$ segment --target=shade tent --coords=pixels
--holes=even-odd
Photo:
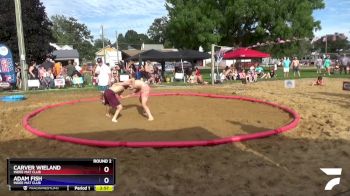
[[[261,52],[259,51],[247,48],[237,48],[239,49],[229,51],[224,54],[224,59],[244,59],[261,58],[265,58],[270,57],[270,54]]]
[[[205,53],[193,50],[185,50],[170,52],[163,52],[156,50],[152,49],[138,54],[126,59],[128,61],[133,60],[146,61],[146,60],[162,62],[169,61],[181,61],[183,74],[184,74],[184,70],[183,61],[186,60],[190,61],[195,60],[201,60],[210,58],[210,55],[207,53]],[[164,69],[161,70],[164,71]]]
[[[200,52],[193,50],[183,50],[171,52],[164,52],[152,49],[153,50],[148,50],[133,56],[127,59],[127,61],[133,60],[137,60],[142,59],[142,60],[161,61],[170,61],[179,60],[177,61],[184,60],[189,60],[187,61],[194,60],[198,60],[207,59],[211,56],[207,53]]]
[[[132,61],[130,60],[137,61],[140,59],[145,60],[155,61],[159,61],[172,60],[171,56],[166,52],[162,52],[157,50],[152,49],[140,53],[126,59],[128,61]]]
[[[174,58],[182,60],[198,60],[207,59],[211,58],[210,54],[202,52],[201,52],[194,50],[181,50],[177,52],[171,52],[169,53],[173,53]]]

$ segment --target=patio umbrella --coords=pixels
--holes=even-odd
[[[270,54],[261,52],[259,51],[247,48],[238,48],[238,49],[231,51],[226,52],[224,55],[224,59],[244,59],[261,58],[265,58],[270,57]]]

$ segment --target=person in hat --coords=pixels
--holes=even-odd
[[[104,91],[108,89],[108,88],[111,83],[112,73],[111,75],[111,70],[107,65],[103,63],[101,58],[98,58],[97,61],[97,65],[95,71],[95,72],[97,75],[98,90],[99,90],[101,94],[100,98],[102,103],[104,103],[103,94],[104,96]]]

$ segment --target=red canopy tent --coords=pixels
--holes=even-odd
[[[270,57],[270,54],[261,52],[259,51],[247,48],[238,48],[238,49],[231,51],[226,52],[224,55],[224,59],[243,59],[260,58],[265,58]]]

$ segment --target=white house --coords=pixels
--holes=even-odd
[[[63,65],[67,65],[69,60],[77,63],[79,66],[79,52],[70,45],[59,45],[54,43],[50,43],[50,46],[54,47],[57,50],[53,51],[53,55],[55,56],[55,61],[62,62]]]
[[[96,57],[96,59],[99,58],[101,58],[105,64],[109,63],[110,66],[114,66],[115,64],[116,63],[121,61],[122,59],[122,55],[121,51],[119,51],[113,47],[108,46],[103,49],[102,49],[95,53]],[[106,58],[104,61],[104,57]]]

